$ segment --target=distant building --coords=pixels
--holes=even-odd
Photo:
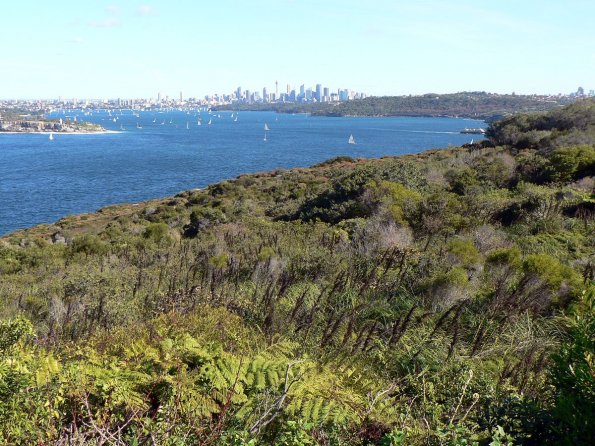
[[[262,97],[263,102],[269,102],[269,97],[266,86],[265,88],[264,86],[263,90]]]
[[[316,84],[315,97],[316,100],[320,102],[321,100],[322,102],[322,85],[320,84]]]

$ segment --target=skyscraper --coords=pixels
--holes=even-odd
[[[290,84],[288,83],[286,87],[286,91],[287,95],[289,95],[291,91]]]
[[[242,96],[242,92],[241,87],[240,85],[238,88],[237,86],[236,94],[236,98],[237,100],[241,100]]]
[[[275,87],[276,85],[275,94],[276,99],[279,95],[278,86],[278,81],[275,81]]]
[[[263,96],[262,98],[263,102],[269,102],[269,98],[268,94],[267,89],[265,86],[263,89]]]
[[[316,84],[315,97],[316,100],[320,102],[322,99],[322,85],[320,84]]]
[[[181,90],[179,96],[179,101],[182,102],[183,100],[183,95]]]

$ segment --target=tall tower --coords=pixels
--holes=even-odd
[[[183,95],[181,90],[179,96],[179,101],[182,102],[183,100]]]
[[[277,99],[279,97],[278,86],[278,81],[275,82],[276,87],[275,91]]]
[[[286,91],[287,95],[289,95],[291,91],[289,82],[286,87]]]

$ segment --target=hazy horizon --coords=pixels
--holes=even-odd
[[[234,2],[229,0],[206,4],[184,0],[172,4],[162,0],[140,3],[105,1],[81,2],[70,0],[49,3],[30,0],[13,4],[3,12],[2,40],[6,43],[0,63],[0,99],[110,98],[145,98],[163,96],[201,97],[215,93],[229,93],[237,88],[274,91],[275,80],[279,82],[279,90],[320,83],[332,89],[347,88],[376,96],[477,91],[505,94],[568,94],[581,86],[588,90],[595,88],[590,82],[595,68],[595,55],[586,50],[595,46],[595,34],[590,22],[595,14],[594,2],[575,0],[562,3],[550,1],[502,2],[481,5],[469,0],[448,4],[438,1],[407,2],[386,0],[374,2],[297,0]]]

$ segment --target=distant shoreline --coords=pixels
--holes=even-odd
[[[108,134],[114,134],[125,133],[122,131],[103,130],[101,131],[96,131],[74,132],[67,132],[45,131],[37,131],[33,132],[25,131],[0,131],[0,134],[52,134],[61,136],[64,135],[85,135]]]

